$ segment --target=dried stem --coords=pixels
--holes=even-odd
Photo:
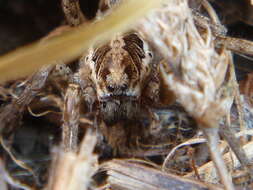
[[[207,29],[207,27],[210,27],[211,30],[213,35],[216,37],[215,41],[215,45],[218,47],[224,46],[226,48],[234,52],[242,54],[253,55],[253,43],[252,41],[226,36],[227,30],[219,21],[216,16],[213,20],[212,20],[202,15],[196,11],[193,11],[194,20],[197,26],[201,27],[202,28]],[[209,14],[214,15],[214,10]]]
[[[216,41],[217,45],[222,45],[226,47],[228,49],[237,53],[252,55],[253,55],[253,42],[246,40],[231,37],[223,36],[217,36],[217,37]]]
[[[201,179],[207,181],[211,183],[217,183],[217,175],[215,175],[214,169],[214,163],[211,161],[198,168],[199,175],[201,176]],[[230,153],[226,153],[223,157],[227,166],[230,168],[237,169],[241,166],[240,162],[238,160],[234,154],[233,153],[232,158]],[[252,163],[253,159],[253,142],[249,142],[249,143],[243,146],[244,150],[247,154],[247,156]],[[192,177],[195,175],[194,172],[188,173],[190,174],[185,175],[185,177]]]
[[[171,189],[169,190],[188,189],[204,189],[221,190],[220,186],[213,185],[206,183],[202,183],[197,181],[184,178],[171,174],[165,173],[155,169],[141,165],[140,164],[124,160],[113,160],[106,163],[101,166],[102,171],[106,170],[109,177],[107,181],[112,188],[112,189],[141,190],[164,190]]]
[[[70,152],[58,152],[52,165],[53,170],[51,172],[49,183],[46,190],[84,190],[88,189],[90,181],[91,176],[94,174],[95,170],[94,166],[97,160],[97,158],[93,153],[94,148],[96,143],[96,136],[89,131],[88,131],[85,136],[81,144],[80,150],[78,153]]]
[[[205,127],[201,130],[203,130],[208,142],[207,144],[213,161],[216,169],[219,174],[220,177],[223,185],[224,185],[227,190],[233,190],[234,188],[231,177],[232,176],[228,174],[226,166],[221,154],[219,150],[218,144],[219,140],[218,132],[218,128],[205,128]]]
[[[218,149],[218,127],[219,120],[229,112],[233,99],[229,93],[226,93],[225,85],[227,81],[224,81],[228,66],[232,61],[230,53],[224,49],[219,52],[215,50],[214,38],[208,24],[206,24],[206,30],[200,34],[195,25],[191,11],[188,6],[187,1],[183,0],[175,0],[168,2],[164,9],[158,11],[141,23],[139,29],[151,42],[157,49],[157,50],[167,61],[160,68],[165,81],[176,96],[178,100],[184,107],[188,113],[194,117],[203,131],[204,131],[208,141],[210,151],[217,170],[226,189],[229,190],[233,189],[233,185]],[[150,25],[152,25],[153,31],[149,30]]]
[[[226,140],[233,151],[237,157],[238,161],[239,160],[246,170],[248,170],[251,175],[253,175],[253,169],[251,164],[244,150],[240,145],[240,141],[236,138],[230,127],[226,125],[222,125],[221,127],[220,125],[220,133],[222,137]]]

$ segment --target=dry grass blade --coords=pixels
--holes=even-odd
[[[112,189],[139,190],[153,190],[157,189],[164,190],[170,189],[171,190],[186,190],[190,189],[203,190],[207,189],[218,190],[223,189],[217,186],[199,182],[176,176],[177,175],[168,174],[142,165],[127,161],[121,160],[113,160],[102,165],[102,170],[106,170],[109,176],[108,181]]]
[[[128,28],[139,18],[155,7],[159,6],[162,0],[157,0],[149,1],[141,0],[137,1],[133,0],[128,0],[123,3],[109,15],[100,21],[93,23],[83,25],[65,32],[57,37],[50,39],[43,43],[35,43],[16,50],[4,56],[0,57],[0,73],[1,71],[0,81],[17,78],[28,74],[36,70],[46,64],[55,64],[59,61],[68,62],[80,56],[84,51],[95,43],[102,42],[111,38],[115,33],[124,31]]]

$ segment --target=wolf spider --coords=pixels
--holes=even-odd
[[[74,75],[69,68],[61,65],[49,66],[43,68],[28,79],[27,85],[20,97],[4,108],[4,112],[0,115],[0,129],[2,130],[8,126],[12,126],[14,122],[22,113],[25,108],[45,85],[48,78],[56,73],[60,74],[69,83],[64,98],[63,116],[62,139],[65,151],[76,151],[78,146],[78,129],[80,116],[81,102],[84,101],[88,112],[95,112],[94,126],[97,131],[98,139],[98,143],[102,148],[104,144],[109,145],[118,154],[124,155],[133,150],[132,147],[137,146],[140,137],[147,141],[155,136],[151,132],[156,133],[156,116],[151,109],[170,105],[174,100],[174,95],[166,85],[165,80],[159,69],[159,60],[153,52],[151,47],[135,30],[134,31],[118,35],[108,43],[92,48],[82,56],[79,62],[79,69]],[[62,0],[62,4],[66,19],[70,26],[78,26],[86,20],[80,10],[79,4],[77,0]],[[150,117],[152,125],[147,131],[148,127],[142,124],[145,117]],[[105,1],[110,9],[111,2]]]
[[[153,59],[153,54],[148,45],[136,32],[129,32],[115,37],[108,44],[103,44],[96,48],[91,48],[88,53],[81,58],[79,63],[80,67],[77,73],[73,75],[72,81],[66,93],[65,99],[63,119],[63,141],[67,149],[71,150],[76,149],[77,143],[75,136],[77,136],[78,122],[77,116],[80,108],[75,109],[74,106],[78,107],[82,96],[90,112],[95,110],[96,113],[95,122],[97,133],[100,139],[98,143],[106,142],[112,149],[120,154],[125,154],[129,151],[129,147],[136,146],[139,136],[150,136],[145,134],[143,126],[140,121],[144,114],[154,116],[151,111],[151,108],[165,103],[169,103],[168,97],[173,97],[168,88],[164,86],[160,77],[158,64]],[[83,17],[77,1],[73,2],[69,1],[62,1],[63,8],[67,21],[70,25],[75,26],[83,22]],[[117,3],[117,1],[101,1],[101,9],[105,9]],[[71,110],[75,110],[76,117],[72,114]],[[73,121],[76,121],[73,126]]]

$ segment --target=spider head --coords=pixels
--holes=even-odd
[[[151,69],[151,63],[150,65],[151,57],[150,52],[146,51],[147,47],[144,45],[144,41],[137,35],[132,33],[124,36],[125,37],[117,37],[108,44],[99,48],[94,52],[92,60],[93,62],[93,78],[96,88],[98,99],[100,103],[100,111],[104,119],[113,122],[124,119],[134,119],[134,117],[138,111],[139,104],[143,87],[144,87],[145,80],[150,73]]]

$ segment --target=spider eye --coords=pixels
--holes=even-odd
[[[111,85],[108,85],[107,88],[110,92],[112,92],[116,89]]]
[[[120,89],[122,90],[120,91],[124,91],[127,90],[128,86],[127,84],[123,84]]]

